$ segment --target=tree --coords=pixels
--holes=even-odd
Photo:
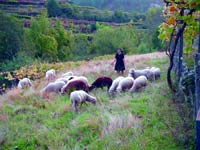
[[[132,53],[135,48],[136,51],[137,40],[136,35],[132,27],[126,26],[125,27],[113,28],[105,26],[106,27],[99,28],[94,36],[93,43],[92,43],[93,45],[91,49],[91,52],[103,55],[106,54],[111,54],[115,52],[117,48],[121,48],[125,50],[125,52]]]
[[[21,50],[22,49],[23,37],[23,31],[22,24],[14,17],[6,15],[2,13],[0,13],[0,63],[7,59],[7,60],[11,60],[16,56],[17,52]]]
[[[52,26],[48,19],[43,15],[38,17],[37,17],[32,20],[31,23],[30,29],[27,30],[27,33],[30,38],[30,43],[32,43],[33,44],[35,48],[34,52],[33,52],[36,58],[42,58],[43,60],[52,61],[63,61],[69,58],[71,47],[73,42],[73,38],[72,34],[64,29],[61,23],[62,22],[57,21],[55,27]]]
[[[73,42],[73,37],[72,33],[69,33],[71,32],[65,30],[62,25],[60,21],[57,21],[55,28],[55,38],[58,44],[57,49],[58,53],[57,55],[59,60],[63,61],[69,58],[71,53],[71,49]]]
[[[28,35],[30,38],[31,44],[32,42],[35,47],[35,49],[34,54],[36,58],[42,58],[50,61],[54,61],[57,60],[57,55],[58,53],[57,48],[58,44],[55,38],[54,37],[54,29],[50,24],[48,20],[45,16],[41,16],[34,18],[31,22],[31,24],[30,29],[27,30],[28,34]]]
[[[61,9],[58,3],[54,0],[48,0],[47,6],[48,16],[51,17],[56,17],[61,15]]]

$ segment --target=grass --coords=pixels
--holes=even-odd
[[[109,97],[105,89],[94,90],[91,94],[97,97],[97,106],[90,105],[83,105],[77,114],[71,110],[71,104],[68,96],[62,96],[52,95],[49,101],[43,99],[37,94],[29,92],[20,94],[15,90],[9,91],[7,95],[3,95],[0,100],[0,149],[5,150],[9,149],[32,150],[38,149],[39,150],[48,149],[52,150],[56,149],[61,150],[77,150],[81,149],[96,150],[147,150],[158,150],[156,149],[172,150],[195,149],[194,140],[194,123],[190,117],[191,115],[190,106],[182,103],[175,104],[172,100],[173,96],[167,86],[165,72],[168,62],[167,57],[162,58],[143,60],[134,64],[137,67],[156,66],[161,68],[162,72],[161,78],[153,83],[149,82],[147,88],[140,92],[133,95],[127,93],[122,93],[113,97]],[[100,74],[92,75],[85,72],[91,82]],[[126,64],[129,67],[133,64]],[[117,76],[112,74],[113,78]]]

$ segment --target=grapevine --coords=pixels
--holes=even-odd
[[[165,17],[165,21],[160,25],[159,30],[160,33],[158,37],[164,41],[167,41],[169,44],[168,49],[167,47],[166,53],[169,57],[170,61],[170,64],[167,71],[167,81],[169,86],[171,90],[175,92],[175,90],[172,85],[171,75],[171,71],[173,67],[173,62],[174,56],[178,42],[181,36],[183,36],[184,40],[184,48],[183,50],[184,54],[188,54],[192,52],[193,51],[192,46],[192,40],[196,38],[199,32],[198,31],[198,23],[200,11],[200,1],[198,0],[164,0],[162,1],[166,4],[165,5],[163,9],[163,16]],[[170,47],[172,42],[174,42],[174,45],[172,49]]]

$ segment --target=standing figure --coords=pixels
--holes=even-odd
[[[116,63],[115,64],[114,70],[119,74],[123,74],[125,69],[125,64],[123,51],[120,49],[118,49],[116,54],[115,57],[114,62],[113,60],[112,64]]]

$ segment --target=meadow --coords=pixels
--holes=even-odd
[[[42,87],[46,84],[43,78],[33,82],[34,88],[20,93],[16,88],[8,90],[6,94],[0,96],[0,150],[14,149],[27,150],[44,150],[42,149],[59,150],[114,150],[157,150],[157,149],[170,150],[195,149],[194,140],[195,134],[193,118],[190,117],[192,113],[191,106],[184,104],[180,101],[174,103],[174,98],[166,83],[166,71],[168,63],[168,57],[163,53],[157,52],[155,53],[138,55],[126,56],[126,75],[129,68],[135,68],[140,69],[153,66],[161,68],[162,73],[160,78],[154,82],[148,82],[147,87],[138,93],[131,94],[127,92],[115,95],[114,97],[109,97],[106,89],[97,89],[91,92],[91,95],[98,97],[96,106],[89,103],[80,107],[78,113],[71,111],[71,103],[67,94],[63,96],[52,94],[49,100],[41,98],[39,92]],[[104,56],[88,61],[84,61],[74,65],[70,62],[73,67],[69,69],[77,75],[83,75],[87,77],[90,83],[98,77],[103,75],[112,77],[113,79],[117,77],[111,64],[113,56]],[[63,72],[67,72],[67,63],[63,63],[64,67],[59,71],[58,76]]]

